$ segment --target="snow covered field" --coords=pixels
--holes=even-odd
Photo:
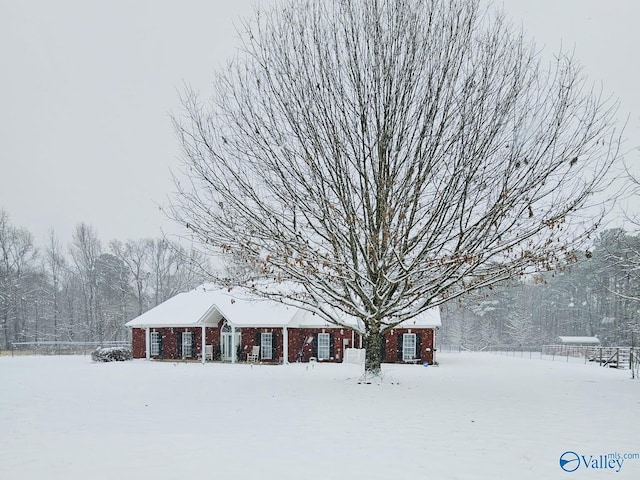
[[[270,479],[537,479],[640,479],[640,459],[623,460],[621,470],[586,468],[580,460],[565,464],[569,467],[580,464],[575,473],[566,473],[559,467],[560,454],[569,450],[596,462],[600,454],[640,452],[640,381],[631,381],[629,371],[618,371],[589,365],[484,354],[440,354],[441,367],[386,365],[384,384],[358,385],[359,366],[330,364],[275,366],[146,362],[142,360],[120,363],[92,364],[89,357],[0,357],[0,479]]]

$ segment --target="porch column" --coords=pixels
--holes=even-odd
[[[146,327],[145,330],[145,345],[146,359],[150,361],[150,327]]]
[[[285,365],[289,363],[288,358],[288,331],[287,327],[283,327],[283,365]]]
[[[352,330],[351,337],[351,348],[355,348],[355,332],[356,331]]]
[[[202,364],[204,365],[206,361],[205,349],[206,341],[206,328],[204,324],[201,328],[201,352]]]
[[[235,328],[232,324],[231,329],[231,361],[232,363],[236,363],[236,351],[237,347],[236,346],[236,341]]]
[[[363,341],[362,334],[359,334],[359,348],[362,349],[363,347]]]

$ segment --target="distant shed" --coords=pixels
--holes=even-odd
[[[581,336],[558,336],[559,344],[565,345],[588,346],[600,345],[600,341],[597,337]]]

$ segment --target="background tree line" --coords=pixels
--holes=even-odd
[[[121,241],[113,239],[105,248],[92,225],[78,223],[69,244],[64,246],[51,231],[43,246],[37,246],[29,230],[13,225],[8,214],[0,208],[0,348],[9,349],[11,342],[40,341],[98,341],[127,339],[126,322],[179,293],[193,288],[206,280],[203,272],[209,260],[200,253],[164,238]],[[440,342],[475,349],[504,345],[533,347],[555,342],[559,335],[596,335],[606,345],[640,346],[640,236],[621,229],[604,230],[595,240],[593,247],[573,265],[562,270],[533,274],[509,280],[444,304]]]
[[[459,345],[472,349],[481,349],[499,345],[535,347],[556,342],[559,335],[597,336],[604,345],[640,346],[640,237],[620,229],[611,229],[602,232],[596,239],[592,248],[572,266],[558,271],[541,273],[507,281],[446,305],[441,340],[443,344]]]
[[[106,246],[101,242],[95,229],[90,224],[80,223],[75,227],[70,244],[63,245],[52,230],[43,246],[36,246],[31,232],[12,223],[8,213],[0,208],[0,348],[9,348],[12,342],[41,341],[98,341],[127,339],[126,322],[180,292],[190,289],[203,282],[202,270],[207,261],[201,254],[164,238],[121,241],[113,240]]]

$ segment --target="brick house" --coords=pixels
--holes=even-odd
[[[161,359],[184,359],[215,360],[233,362],[245,360],[254,346],[259,346],[259,361],[265,363],[288,363],[314,360],[328,362],[343,362],[346,349],[362,348],[362,339],[355,321],[345,321],[343,327],[332,324],[312,313],[272,301],[243,296],[241,288],[230,292],[226,289],[210,290],[200,287],[192,291],[179,294],[127,323],[132,333],[132,352],[134,358]],[[439,308],[434,308],[388,332],[381,346],[384,361],[389,363],[416,362],[434,362],[435,342],[435,329],[440,326]]]

